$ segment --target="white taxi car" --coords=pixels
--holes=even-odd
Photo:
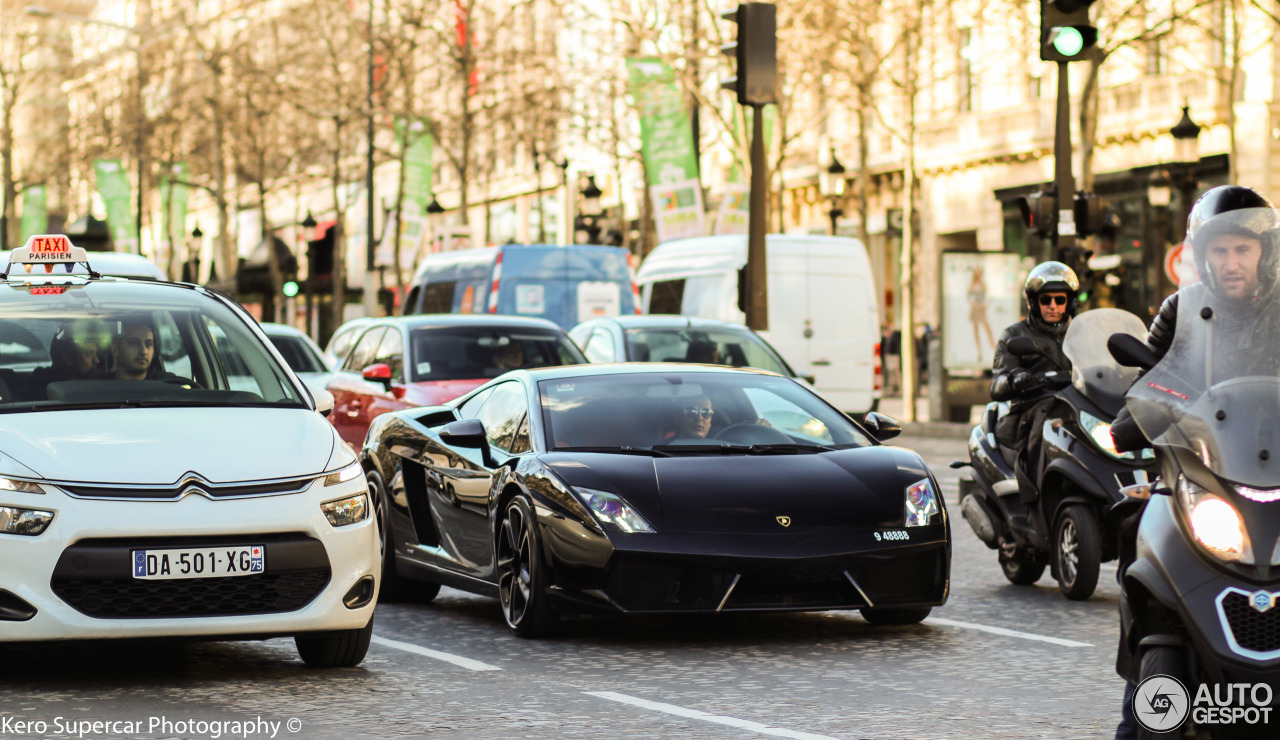
[[[323,416],[332,407],[332,397],[316,398],[279,359],[252,318],[232,300],[197,286],[99,276],[86,252],[61,235],[32,237],[0,275],[0,642],[147,637],[246,639],[293,635],[302,660],[315,667],[354,666],[363,660],[370,641],[381,564],[379,540],[359,460]],[[90,274],[72,274],[73,263],[87,263]]]

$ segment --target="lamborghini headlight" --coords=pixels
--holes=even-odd
[[[44,490],[39,484],[31,482],[3,477],[0,477],[0,491],[11,491],[23,493],[45,494]]]
[[[930,480],[925,478],[907,487],[905,494],[905,526],[910,527],[928,525],[932,517],[940,512],[939,497]]]
[[[603,525],[609,526],[627,533],[652,533],[656,531],[636,511],[619,496],[613,493],[582,487],[574,487],[574,489],[595,518]]]
[[[1211,554],[1224,561],[1233,561],[1250,565],[1254,564],[1254,557],[1246,528],[1240,514],[1228,501],[1180,475],[1178,481],[1178,497],[1185,513],[1189,528],[1197,543]]]

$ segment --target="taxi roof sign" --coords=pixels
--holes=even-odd
[[[32,235],[21,248],[16,249],[10,254],[8,267],[4,273],[0,273],[0,279],[7,279],[14,265],[22,265],[26,273],[30,274],[35,265],[45,265],[45,273],[52,273],[54,265],[63,264],[66,272],[71,273],[77,263],[83,263],[89,268],[90,277],[98,277],[89,264],[88,253],[84,248],[75,246],[66,235],[60,234]]]

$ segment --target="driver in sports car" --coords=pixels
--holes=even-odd
[[[708,437],[715,412],[711,400],[704,395],[690,400],[677,409],[674,421],[675,430],[667,432],[663,437],[664,442],[673,439],[704,439]]]

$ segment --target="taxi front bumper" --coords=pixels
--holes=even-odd
[[[371,620],[377,595],[350,609],[342,601],[363,578],[380,576],[380,549],[371,507],[363,521],[340,527],[331,526],[319,504],[365,491],[362,477],[342,485],[326,487],[319,480],[297,494],[212,500],[199,494],[163,501],[79,499],[46,484],[46,495],[3,492],[0,504],[55,512],[49,528],[38,536],[0,534],[0,642],[151,637],[261,636],[362,628]],[[129,557],[133,550],[250,546],[266,548],[263,574],[167,580],[134,579]],[[1,608],[33,606],[35,615],[25,615],[22,608]]]

